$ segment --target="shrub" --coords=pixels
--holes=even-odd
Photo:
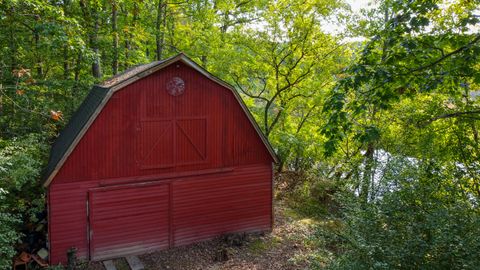
[[[6,190],[0,189],[0,252],[0,269],[11,269],[11,258],[15,255],[15,251],[13,246],[19,238],[21,236],[17,233],[16,226],[19,226],[20,221],[18,217],[8,212],[4,203]]]
[[[42,140],[40,134],[32,134],[27,136],[6,141],[0,141],[0,269],[6,269],[11,267],[11,258],[15,254],[14,245],[20,237],[21,225],[32,222],[36,222],[36,214],[44,210],[44,192],[39,181],[39,179],[47,151],[46,143]]]
[[[288,201],[289,205],[297,210],[298,213],[310,217],[321,217],[328,213],[329,211],[334,212],[336,208],[336,204],[333,199],[334,195],[339,189],[337,182],[331,180],[327,180],[322,177],[311,172],[296,172],[288,171],[277,174],[276,181],[277,193],[275,198]]]
[[[402,168],[399,162],[384,174],[385,188],[381,197],[367,203],[360,203],[356,196],[351,194],[341,197],[345,208],[344,220],[345,228],[339,235],[343,252],[331,265],[331,269],[477,269],[480,264],[480,214],[477,207],[478,195],[474,191],[471,178],[460,176],[457,164],[450,166],[437,167],[429,163],[410,164],[403,162]]]

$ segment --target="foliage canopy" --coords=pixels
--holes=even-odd
[[[291,194],[303,194],[316,215],[327,215],[316,206],[332,202],[331,195],[337,199],[332,216],[340,224],[334,232],[335,249],[326,266],[341,269],[474,269],[478,263],[479,243],[480,155],[478,125],[480,118],[480,45],[478,0],[380,0],[356,17],[343,1],[313,0],[297,1],[291,0],[261,1],[245,0],[186,1],[74,0],[53,1],[41,0],[0,0],[0,268],[7,268],[24,225],[33,222],[44,208],[43,193],[39,180],[50,144],[86,95],[91,85],[138,64],[165,58],[182,51],[214,74],[234,85],[244,99],[280,157],[277,171],[292,171],[309,177],[300,184],[301,191]],[[333,34],[327,29],[332,21],[346,25],[344,33]],[[362,37],[361,41],[350,41],[347,36]]]

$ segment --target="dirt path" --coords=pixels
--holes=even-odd
[[[312,251],[308,244],[308,239],[313,232],[312,220],[299,218],[294,212],[287,208],[281,203],[277,203],[275,213],[275,224],[273,232],[262,235],[247,235],[243,241],[234,243],[225,240],[225,238],[220,238],[191,245],[139,256],[146,269],[192,270],[197,269],[213,270],[276,269],[282,270],[297,269],[308,269],[308,259]],[[128,270],[128,265],[124,259],[114,260],[118,270]],[[99,263],[93,263],[87,269],[104,269]]]

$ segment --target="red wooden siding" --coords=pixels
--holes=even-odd
[[[77,254],[79,258],[88,258],[87,209],[87,203],[88,189],[99,185],[94,181],[86,182],[75,182],[67,184],[58,184],[54,183],[49,186],[49,199],[48,203],[49,217],[49,234],[50,250],[49,259],[52,264],[56,264],[60,262],[66,263],[66,251],[72,247],[77,248]]]
[[[112,188],[100,188],[89,190],[89,200],[90,248],[90,255],[93,260],[116,257],[123,254],[135,254],[159,249],[168,247],[169,243],[169,186],[165,184],[161,185],[139,185],[127,186]],[[141,219],[141,226],[138,225]]]
[[[244,231],[267,230],[271,228],[270,220],[271,216],[271,166],[261,166],[259,167],[237,168],[235,173],[219,175],[193,181],[177,181],[173,183],[173,210],[174,244],[178,246],[213,237],[220,234],[237,231]]]
[[[76,247],[80,258],[95,259],[181,245],[210,238],[223,233],[239,231],[268,230],[272,224],[272,158],[232,93],[227,89],[207,78],[185,64],[178,62],[123,88],[114,94],[75,148],[49,186],[49,217],[50,263],[66,262],[66,251],[71,247]],[[174,97],[165,91],[166,81],[175,76],[185,80],[185,90],[182,95]],[[119,185],[139,184],[154,181],[149,188],[131,186],[118,189]],[[138,213],[137,219],[126,214]],[[143,241],[149,234],[152,240]],[[90,205],[87,214],[87,199]]]
[[[136,82],[115,93],[79,143],[74,152],[67,160],[55,178],[56,182],[65,182],[166,173],[170,172],[228,166],[235,164],[252,164],[271,160],[268,152],[230,91],[201,75],[196,71],[186,66],[178,68],[173,65],[157,73]],[[166,140],[162,145],[158,145],[154,152],[162,152],[162,156],[154,157],[161,160],[144,160],[144,168],[138,164],[143,149],[149,147],[150,140],[140,135],[148,136],[152,129],[159,131],[163,127],[169,127],[164,135]],[[207,162],[199,162],[196,151],[189,146],[188,138],[180,137],[182,130],[179,125],[190,125],[191,130],[196,125],[203,130],[194,130],[190,133],[208,138],[204,144],[199,146],[206,148]],[[174,76],[182,77],[185,82],[185,93],[174,98],[164,90],[167,80]],[[150,166],[152,162],[160,162],[165,166]],[[160,101],[158,106],[148,105],[153,101]],[[176,166],[168,166],[170,162],[177,162]],[[132,138],[137,138],[137,143],[132,143]],[[159,98],[152,98],[155,93]],[[218,147],[223,144],[229,147]],[[172,141],[179,138],[177,142]]]
[[[271,164],[236,167],[233,171],[213,174],[175,178],[162,179],[155,181],[161,187],[170,182],[172,186],[172,209],[171,226],[173,246],[177,246],[211,238],[219,234],[227,232],[269,230],[271,226],[272,204],[271,183]],[[77,247],[79,258],[88,258],[89,253],[87,207],[86,203],[89,190],[96,186],[95,182],[89,182],[54,184],[50,190],[50,215],[51,225],[50,236],[51,263],[66,262],[66,251],[71,247]],[[96,234],[95,224],[92,224],[94,238]],[[127,232],[133,229],[126,226],[123,232]],[[165,226],[161,225],[158,230],[163,231]],[[150,224],[146,223],[146,228],[151,228]],[[92,215],[96,215],[95,208]],[[107,246],[111,243],[107,242]]]

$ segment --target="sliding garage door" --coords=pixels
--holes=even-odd
[[[90,256],[92,260],[99,260],[118,257],[130,254],[143,253],[150,251],[167,248],[169,244],[169,191],[168,184],[160,185],[137,185],[121,187],[99,188],[90,190],[88,203],[89,213],[89,226]]]

